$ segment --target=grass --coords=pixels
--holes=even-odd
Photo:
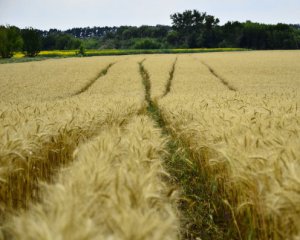
[[[0,64],[15,63],[31,62],[34,61],[40,61],[49,59],[49,57],[39,56],[35,57],[19,57],[15,58],[15,57],[7,59],[0,58]]]
[[[243,51],[246,49],[236,48],[199,48],[197,49],[114,49],[92,50],[86,50],[85,55],[88,56],[99,56],[120,55],[141,54],[149,54],[170,53],[195,53],[216,52],[237,51]],[[77,50],[71,50],[59,51],[55,50],[53,51],[41,51],[38,56],[65,56],[63,57],[72,56],[76,56],[76,54]]]
[[[112,56],[125,55],[148,54],[169,54],[192,53],[199,53],[220,52],[243,51],[248,51],[248,49],[238,48],[197,48],[193,49],[114,49],[92,50],[86,50],[85,55],[86,57],[93,56]],[[26,57],[22,53],[18,52],[10,59],[0,59],[0,63],[14,63],[34,61],[38,61],[45,60],[49,58],[58,58],[73,57],[77,57],[78,50],[52,50],[50,51],[41,51],[37,56],[32,58]]]

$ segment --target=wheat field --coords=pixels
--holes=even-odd
[[[0,239],[213,239],[300,239],[300,122],[298,106],[300,102],[300,51],[251,51],[224,53],[145,55],[55,59],[37,62],[0,64],[0,228]]]

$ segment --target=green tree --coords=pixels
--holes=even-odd
[[[24,44],[23,45],[23,52],[24,52],[26,56],[33,57],[37,55],[40,52],[42,44],[41,39],[40,33],[36,30],[32,28],[29,28],[22,30],[22,35]]]
[[[172,25],[173,29],[178,32],[180,38],[182,42],[192,48],[195,47],[205,47],[208,42],[214,41],[213,37],[214,37],[213,31],[218,24],[219,23],[219,19],[205,13],[201,13],[196,10],[188,10],[181,13],[176,13],[171,15]]]
[[[56,35],[54,34],[48,34],[48,35],[42,38],[42,49],[45,50],[54,50],[56,45]]]
[[[13,52],[21,49],[23,42],[21,36],[20,31],[17,27],[11,26],[6,26],[8,27],[2,26],[0,26],[0,56],[3,58],[10,58],[13,56]]]
[[[134,46],[135,49],[160,49],[161,45],[160,43],[159,43],[155,40],[150,39],[146,38],[147,39],[142,39],[137,41]]]
[[[239,47],[240,45],[241,39],[243,36],[243,24],[239,22],[235,21],[236,22],[232,22],[228,21],[222,28],[222,41],[219,45],[219,47],[231,47],[229,48],[235,47]]]
[[[79,50],[75,53],[79,56],[84,56],[86,52],[84,46],[82,45],[80,45]]]
[[[173,46],[178,46],[179,44],[179,40],[180,42],[179,36],[177,31],[170,31],[167,35],[166,40],[167,38],[167,42]]]
[[[56,44],[55,49],[61,50],[65,50],[69,49],[69,48],[71,44],[72,39],[70,35],[64,34],[60,34],[56,36]]]

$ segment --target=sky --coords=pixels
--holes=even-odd
[[[189,9],[196,9],[219,18],[222,25],[226,22],[235,20],[242,21],[250,20],[255,22],[268,23],[300,23],[300,0],[146,0],[61,0],[0,0],[0,25],[14,25],[22,28],[27,27],[32,27],[45,30],[52,28],[64,30],[74,27],[80,27],[134,25],[134,26],[163,24],[167,25],[171,25],[170,14],[183,11]]]

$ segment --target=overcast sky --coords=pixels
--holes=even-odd
[[[171,24],[170,13],[181,12],[187,9],[196,9],[202,12],[206,12],[219,18],[222,24],[230,20],[235,20],[244,21],[248,20],[266,23],[300,23],[300,0],[146,0],[62,0],[0,0],[0,25],[6,24],[13,25],[20,27],[32,27],[42,29],[56,28],[64,30],[72,27],[99,26],[142,25]]]

